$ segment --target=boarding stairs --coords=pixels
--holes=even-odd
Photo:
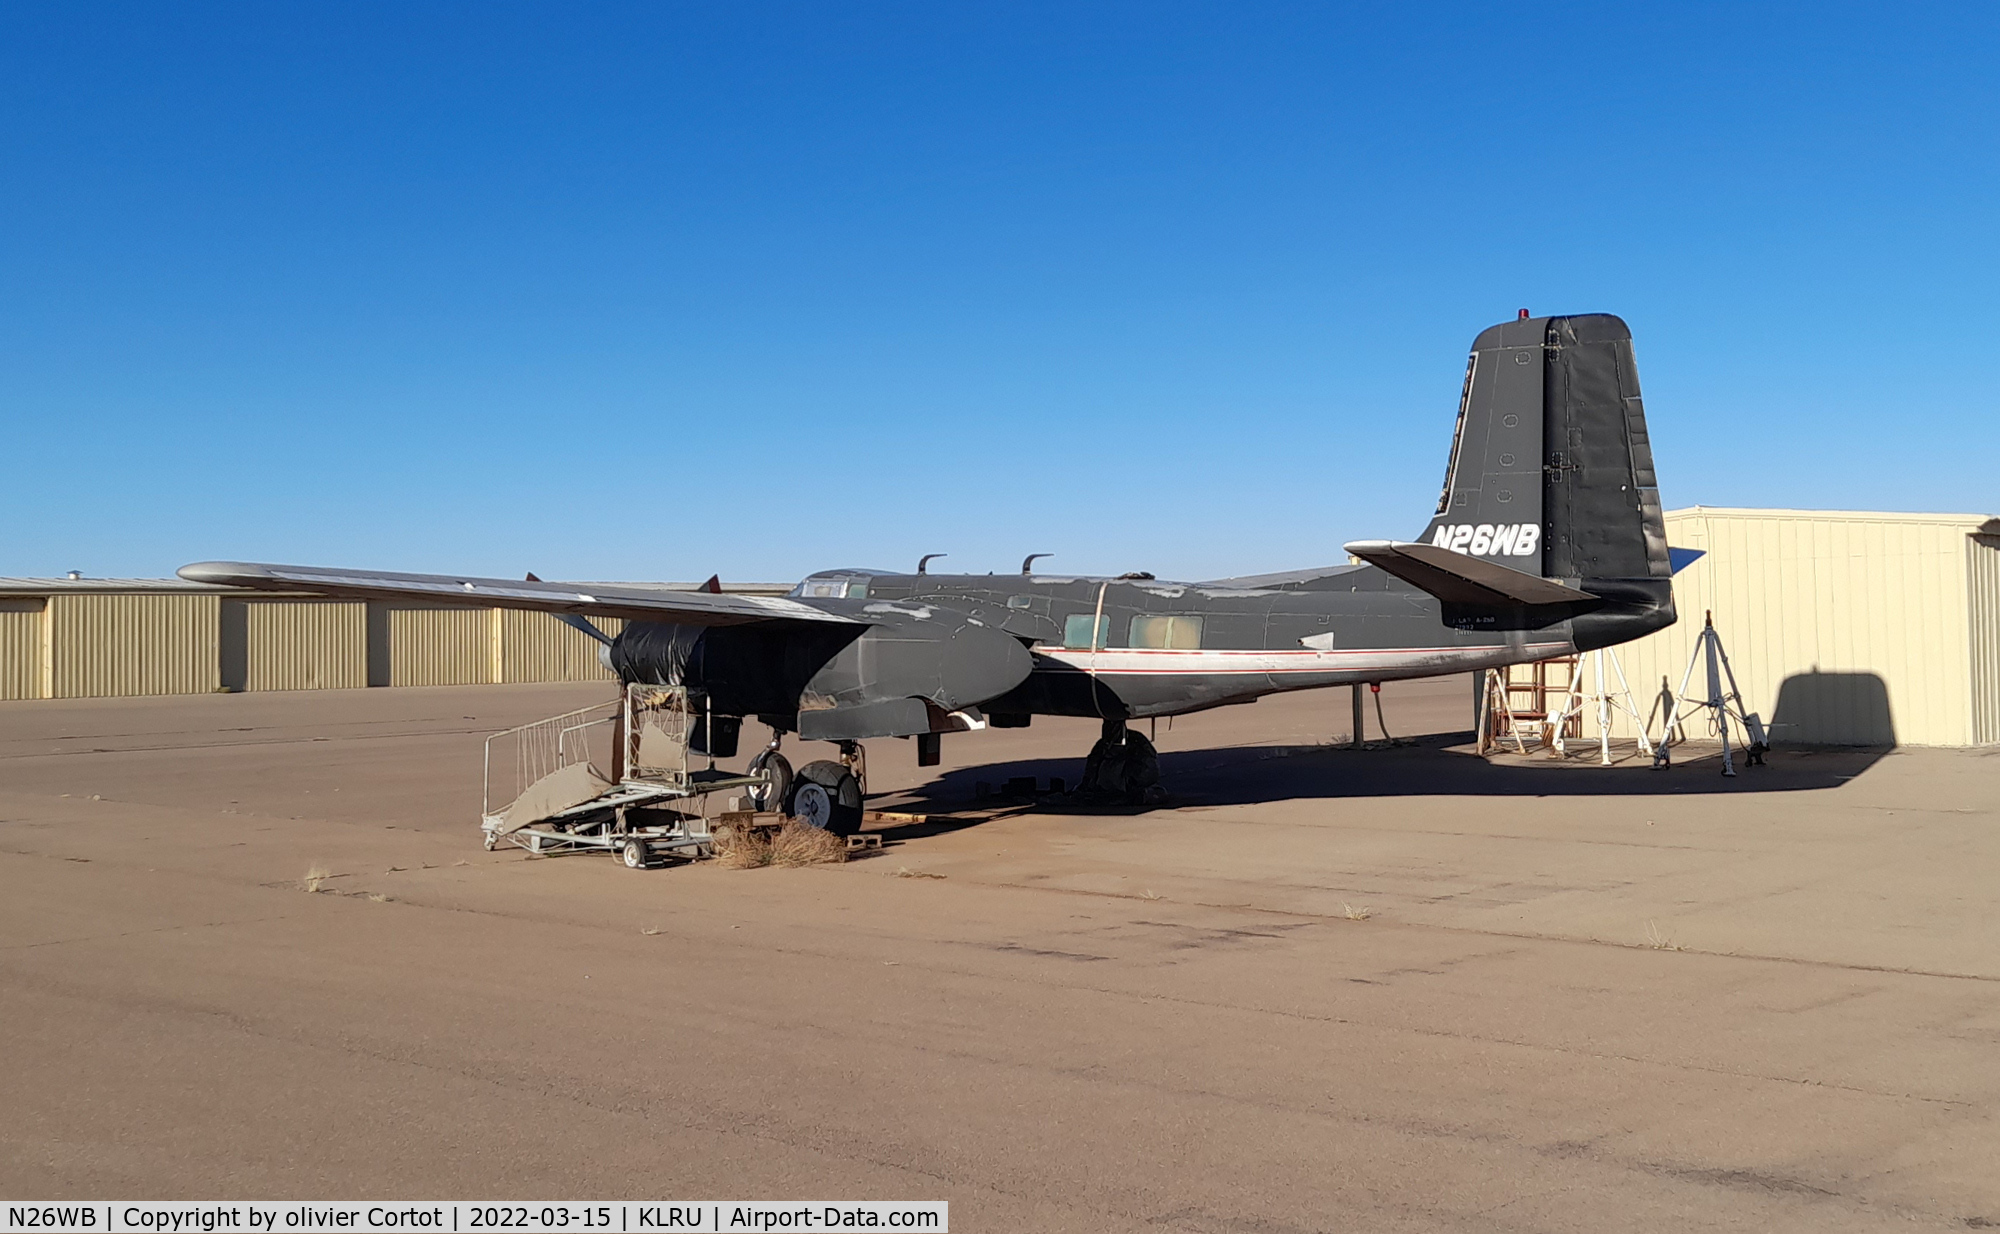
[[[701,756],[691,754],[691,739],[702,718],[684,687],[628,684],[618,698],[497,733],[486,740],[481,826],[487,850],[506,843],[539,855],[590,849],[615,852],[634,869],[649,865],[656,855],[698,856],[713,847],[706,800],[713,792],[764,788],[769,781],[762,771],[741,774],[695,765]]]

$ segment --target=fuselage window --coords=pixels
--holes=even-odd
[[[868,595],[868,580],[856,580],[848,584],[846,590],[846,598],[851,599],[866,599]]]
[[[1086,649],[1094,647],[1102,648],[1107,645],[1110,622],[1110,617],[1098,617],[1095,641],[1092,636],[1093,615],[1088,613],[1070,615],[1065,619],[1063,646],[1067,649]]]
[[[1010,596],[1007,601],[1007,607],[1011,609],[1029,609],[1032,605],[1032,598],[1028,596]]]
[[[1135,648],[1164,649],[1198,649],[1201,644],[1202,618],[1198,616],[1172,615],[1139,615],[1131,619],[1129,646]]]

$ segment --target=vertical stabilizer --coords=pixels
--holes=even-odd
[[[1544,577],[1570,580],[1670,578],[1664,527],[1629,330],[1615,315],[1592,315],[1524,319],[1493,326],[1479,335],[1470,354],[1445,485],[1435,516],[1421,541]]]
[[[1444,492],[1421,541],[1586,592],[1590,602],[1513,614],[1514,619],[1538,623],[1569,611],[1573,644],[1582,650],[1629,640],[1675,621],[1664,523],[1629,330],[1618,316],[1596,315],[1522,319],[1493,326],[1477,337],[1469,360]],[[1447,606],[1447,624],[1483,625],[1502,621],[1500,613]]]
[[[1542,575],[1543,544],[1542,445],[1547,319],[1523,319],[1494,326],[1479,334],[1469,356],[1446,477],[1434,520],[1420,538],[1422,542],[1483,558],[1529,574]]]

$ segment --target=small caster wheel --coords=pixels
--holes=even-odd
[[[625,841],[620,849],[621,860],[628,869],[646,869],[651,863],[651,852],[644,840],[633,838]]]
[[[483,845],[485,850],[490,852],[496,850],[498,837],[496,833],[490,830],[483,833]]]

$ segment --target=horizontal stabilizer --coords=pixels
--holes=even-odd
[[[1381,541],[1360,541],[1345,545],[1347,553],[1410,583],[1449,604],[1494,608],[1597,602],[1597,596],[1482,559],[1428,544]]]

